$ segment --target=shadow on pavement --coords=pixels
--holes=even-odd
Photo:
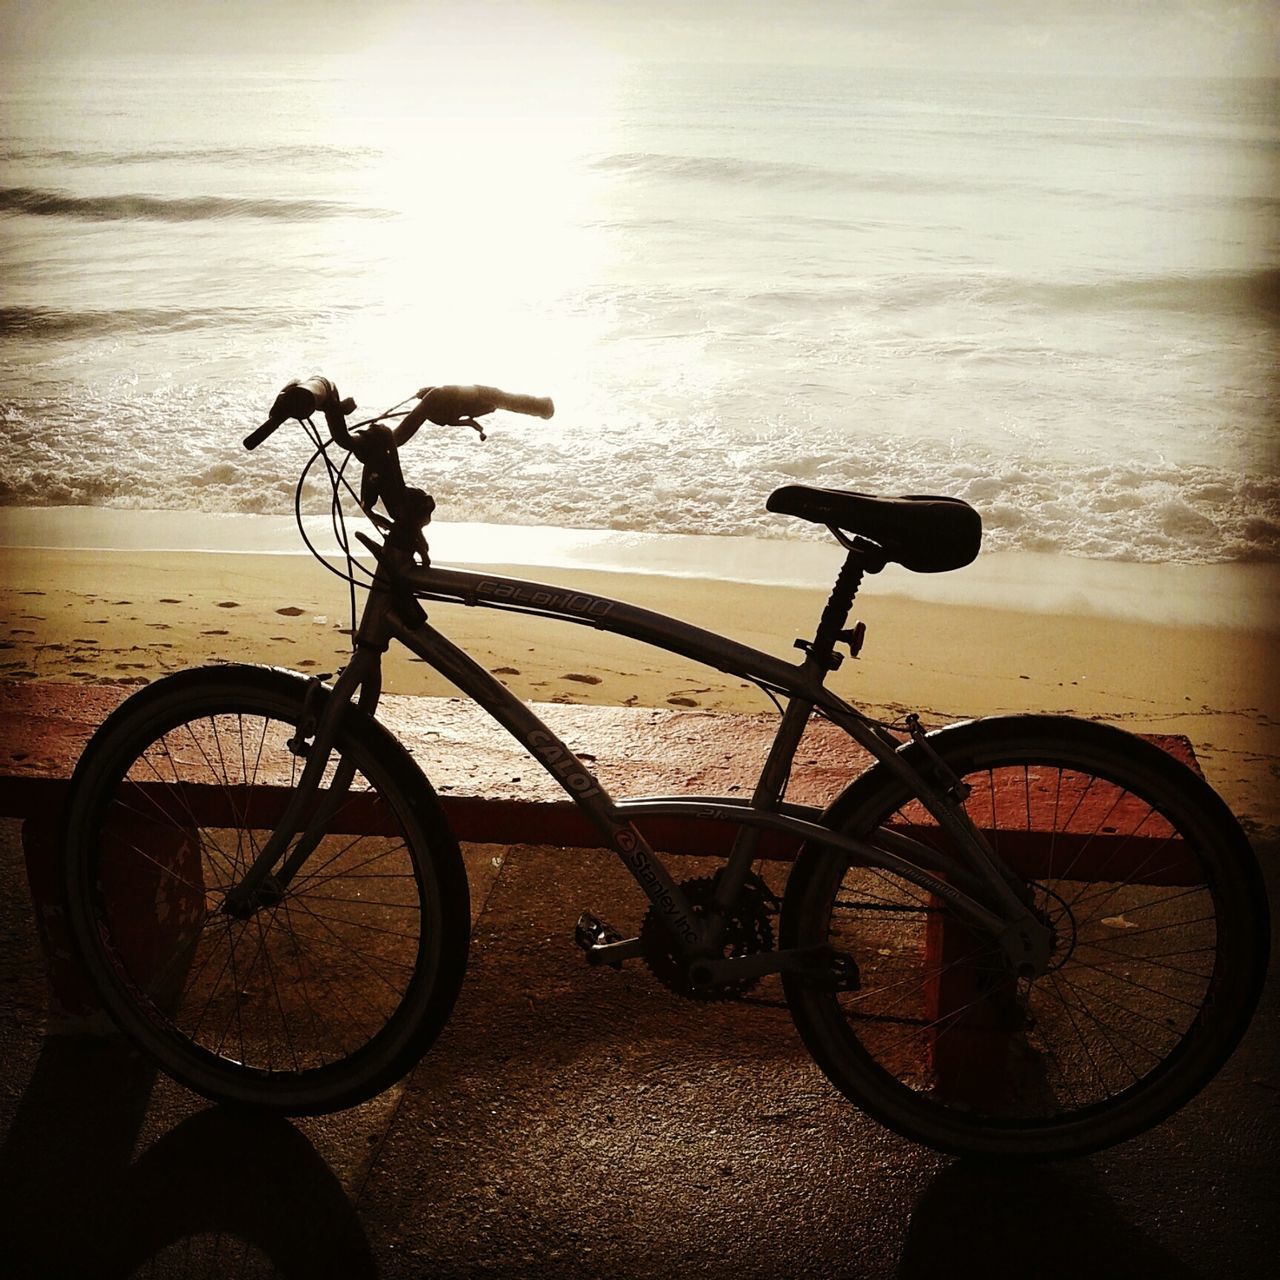
[[[1043,1280],[1077,1280],[1084,1276],[1158,1277],[1162,1280],[1198,1280],[1201,1273],[1183,1263],[1126,1220],[1087,1162],[1006,1169],[962,1160],[943,1169],[929,1185],[912,1214],[898,1272],[899,1280],[934,1280],[941,1275],[1034,1275]]]
[[[96,1042],[64,1037],[47,1039],[0,1156],[0,1198],[6,1222],[0,1241],[7,1276],[123,1278],[137,1273],[194,1276],[250,1275],[363,1277],[377,1274],[369,1244],[351,1203],[336,1178],[308,1140],[286,1121],[212,1107],[184,1120],[133,1158],[150,1097],[155,1072],[114,1037]]]

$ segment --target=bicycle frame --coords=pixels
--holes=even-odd
[[[898,741],[824,686],[828,662],[813,651],[795,665],[670,617],[606,597],[532,581],[417,564],[410,551],[387,545],[378,548],[379,566],[355,636],[354,653],[318,715],[302,778],[280,823],[235,893],[249,901],[258,893],[294,834],[303,834],[274,877],[285,885],[311,852],[307,831],[321,826],[327,806],[312,806],[345,708],[358,692],[360,709],[373,714],[380,689],[381,654],[397,641],[452,682],[517,739],[593,822],[629,870],[687,954],[714,954],[723,924],[716,912],[700,919],[634,823],[647,818],[679,817],[736,823],[740,829],[717,886],[715,905],[721,912],[734,902],[749,873],[762,831],[774,831],[827,845],[902,877],[951,904],[973,926],[994,937],[1023,965],[1044,930],[1015,891],[991,849],[960,807],[901,755]],[[654,797],[614,800],[596,777],[530,708],[427,621],[418,599],[511,611],[585,625],[637,640],[755,682],[789,699],[750,801],[720,797]],[[816,709],[900,777],[956,842],[984,901],[956,885],[956,865],[922,843],[900,833],[879,829],[875,842],[850,837],[820,825],[821,811],[784,803],[784,791],[803,730]],[[332,782],[330,791],[344,791],[348,778]]]

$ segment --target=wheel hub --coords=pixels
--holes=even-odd
[[[1051,931],[1051,949],[1047,971],[1057,970],[1063,966],[1074,952],[1078,933],[1075,917],[1068,903],[1061,895],[1036,881],[1034,888],[1044,895],[1038,913]]]
[[[268,876],[253,895],[245,895],[238,886],[227,893],[223,903],[223,911],[234,919],[247,921],[260,910],[274,908],[282,902],[284,897],[284,888],[275,876]]]

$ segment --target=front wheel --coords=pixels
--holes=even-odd
[[[1035,909],[1053,930],[1050,968],[1030,981],[1013,974],[993,940],[973,934],[940,898],[899,877],[814,843],[802,850],[787,889],[780,926],[783,947],[827,944],[854,956],[860,971],[860,989],[835,994],[787,977],[787,998],[804,1043],[833,1083],[866,1111],[904,1136],[950,1153],[1029,1158],[1078,1155],[1122,1141],[1157,1123],[1194,1095],[1221,1067],[1248,1025],[1267,966],[1269,928],[1262,878],[1242,830],[1218,797],[1193,771],[1150,743],[1110,727],[1072,719],[1028,716],[968,722],[930,736],[934,749],[970,788],[965,811],[1030,892]],[[895,828],[954,858],[948,839],[903,782],[880,765],[850,787],[825,818],[833,828],[873,842],[877,828]],[[922,751],[910,745],[903,753],[928,775]]]
[[[228,666],[187,671],[158,681],[122,704],[90,741],[74,776],[63,850],[63,877],[70,933],[101,1002],[125,1034],[177,1079],[213,1099],[297,1113],[337,1110],[375,1095],[407,1071],[438,1034],[459,990],[470,936],[467,885],[459,850],[434,794],[399,744],[370,718],[348,707],[312,812],[324,815],[317,843],[291,882],[265,893],[251,911],[228,897],[269,837],[301,773],[308,745],[299,727],[308,682],[277,670]]]

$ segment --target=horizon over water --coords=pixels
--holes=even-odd
[[[406,476],[435,494],[442,520],[632,532],[807,538],[816,531],[763,510],[778,484],[963,496],[983,513],[987,548],[1157,563],[1280,562],[1280,470],[1271,393],[1279,290],[1276,81],[1137,79],[822,67],[673,64],[614,66],[592,76],[497,81],[362,79],[336,59],[206,61],[155,59],[7,64],[0,88],[0,264],[6,284],[0,312],[0,505],[121,507],[287,515],[307,447],[295,426],[250,456],[239,445],[286,380],[321,371],[373,413],[429,383],[477,381],[556,398],[550,423],[496,414],[488,444],[461,430],[422,431],[405,453]]]

